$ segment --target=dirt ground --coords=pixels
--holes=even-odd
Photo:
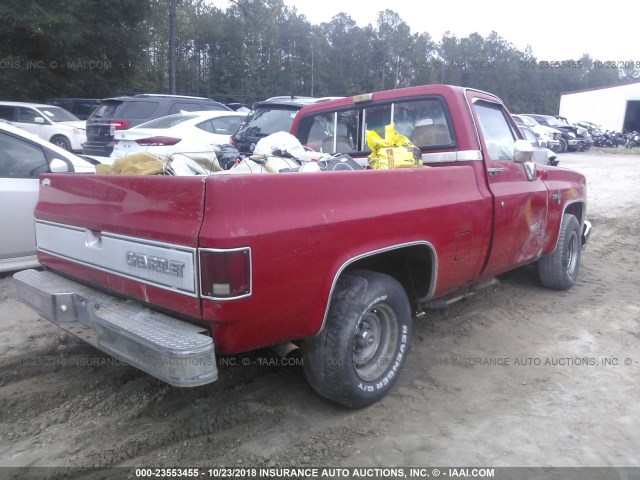
[[[502,276],[497,287],[451,307],[448,312],[435,311],[416,321],[408,362],[393,392],[379,403],[364,410],[348,410],[321,399],[306,384],[300,365],[282,365],[268,350],[236,357],[220,368],[220,381],[194,389],[176,389],[89,347],[71,342],[61,352],[58,329],[18,302],[10,274],[0,277],[0,466],[145,467],[203,466],[259,467],[292,466],[595,466],[640,467],[640,251],[640,156],[571,153],[560,155],[560,165],[585,173],[589,187],[588,217],[595,227],[589,247],[584,251],[578,284],[568,292],[549,291],[538,285],[535,267],[527,267]]]

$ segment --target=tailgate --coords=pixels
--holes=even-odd
[[[194,177],[61,174],[46,174],[41,176],[39,200],[35,212],[38,255],[42,264],[74,278],[102,289],[195,318],[200,318],[200,305],[198,293],[196,251],[199,231],[202,223],[205,190],[203,178]]]
[[[101,124],[97,123],[91,124],[87,124],[86,129],[86,133],[87,139],[92,141],[103,140],[110,140],[112,136],[111,126],[110,122]]]

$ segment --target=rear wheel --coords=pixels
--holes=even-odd
[[[65,137],[61,135],[57,135],[53,137],[52,137],[50,141],[50,142],[59,147],[65,149],[63,150],[71,151],[71,145],[69,140]]]
[[[540,259],[538,263],[538,270],[540,282],[546,287],[559,290],[566,290],[570,288],[574,285],[578,275],[581,256],[581,236],[580,225],[577,219],[574,215],[567,214],[563,218],[556,248],[554,252]]]
[[[412,318],[409,300],[403,288],[394,278],[380,273],[367,271],[356,271],[343,275],[338,281],[324,328],[318,335],[305,340],[303,348],[305,374],[312,388],[321,395],[343,405],[356,408],[371,405],[386,395],[391,389],[402,369],[408,352]]]

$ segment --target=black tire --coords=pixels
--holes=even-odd
[[[562,153],[562,147],[561,143],[557,143],[559,144],[553,146],[553,148],[550,148],[553,152],[557,154],[558,153]]]
[[[321,395],[337,403],[354,408],[369,406],[384,397],[391,389],[402,369],[408,352],[412,325],[411,307],[405,290],[393,277],[376,272],[360,270],[341,275],[335,288],[326,322],[320,333],[305,340],[303,346],[303,361],[305,375],[312,388]]]
[[[69,140],[65,137],[61,135],[55,135],[50,139],[50,143],[52,143],[57,146],[64,149],[64,150],[71,151],[71,145]]]
[[[558,290],[567,290],[575,284],[579,271],[582,247],[580,225],[578,221],[574,215],[566,214],[563,218],[556,248],[554,252],[540,259],[538,263],[538,267],[539,279],[543,286]]]
[[[560,141],[560,145],[559,152],[562,153],[567,152],[568,150],[568,141],[561,137],[559,140]]]

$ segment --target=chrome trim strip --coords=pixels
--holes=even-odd
[[[322,331],[327,320],[329,310],[333,293],[339,277],[346,268],[351,264],[357,261],[377,254],[413,246],[425,246],[431,251],[433,263],[433,268],[431,274],[429,293],[425,296],[418,299],[422,302],[432,298],[435,291],[437,278],[438,264],[437,254],[433,245],[427,241],[415,241],[396,245],[363,253],[352,258],[344,263],[338,270],[333,280],[326,304],[325,312],[321,326],[316,334]]]
[[[480,150],[463,150],[461,151],[435,152],[431,153],[423,153],[422,156],[423,163],[443,163],[448,162],[471,161],[482,161],[483,159],[482,154]]]
[[[106,232],[101,232],[95,238],[90,229],[46,221],[36,220],[36,239],[38,251],[69,261],[159,288],[197,298],[199,294],[196,279],[196,252],[195,248]],[[144,250],[140,253],[165,259],[168,252],[172,254],[168,260],[173,260],[182,266],[181,275],[171,275],[152,269],[142,269],[128,264],[126,253],[137,246]]]
[[[249,297],[252,295],[253,287],[252,283],[253,279],[252,252],[251,247],[239,247],[237,248],[222,249],[218,248],[198,248],[197,255],[198,269],[199,273],[198,284],[200,288],[200,298],[204,298],[219,301],[228,301],[241,299]],[[219,297],[207,296],[202,293],[204,291],[202,287],[202,271],[201,252],[208,252],[206,251],[217,252],[224,252],[245,251],[249,251],[249,293],[243,295],[231,297]]]

